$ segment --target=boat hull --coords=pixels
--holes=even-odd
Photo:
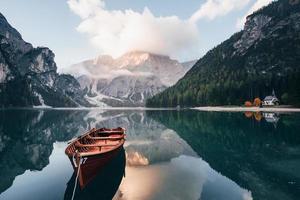
[[[82,158],[78,159],[71,157],[69,157],[70,160],[72,164],[74,170],[77,174],[79,164],[80,162],[80,167],[78,180],[81,188],[82,189],[91,181],[93,180],[99,170],[112,160],[120,151],[123,147],[121,145],[120,147],[112,151],[111,151],[101,154],[89,156],[83,156]]]
[[[105,165],[97,165],[98,167],[97,169],[93,170],[94,174],[87,173],[89,174],[84,173],[84,174],[94,178],[89,181],[89,183],[83,188],[79,187],[79,182],[75,190],[74,199],[80,200],[83,199],[92,199],[111,200],[117,191],[124,175],[126,162],[125,151],[123,147],[121,147],[112,158],[108,160]],[[67,185],[64,198],[66,200],[72,199],[72,196],[76,179],[77,171],[74,172]]]
[[[104,129],[106,128],[96,129],[94,128],[89,131],[83,135],[78,137],[69,144],[65,151],[73,167],[75,173],[77,174],[80,187],[82,189],[90,182],[94,179],[98,171],[110,162],[120,151],[123,147],[125,140],[125,129],[121,128],[111,129]]]

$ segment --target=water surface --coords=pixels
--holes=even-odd
[[[222,113],[193,111],[189,110],[181,111],[152,111],[100,110],[0,110],[0,199],[10,200],[21,199],[71,199],[75,180],[71,164],[64,152],[69,140],[94,127],[116,127],[121,126],[127,128],[127,140],[124,147],[125,151],[112,160],[105,168],[100,169],[96,179],[83,190],[76,188],[75,199],[112,199],[133,200],[148,199],[184,199],[219,200],[278,199],[283,200],[298,199],[300,195],[300,114],[294,114],[250,113]]]

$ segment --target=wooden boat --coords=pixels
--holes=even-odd
[[[114,196],[118,189],[123,177],[125,173],[125,168],[126,162],[125,151],[122,147],[118,152],[116,156],[111,159],[106,165],[100,167],[95,170],[94,179],[85,186],[83,190],[78,186],[74,191],[74,183],[77,175],[75,170],[67,185],[67,187],[65,191],[64,200],[71,200],[71,199],[75,200],[96,199],[102,200],[105,199],[113,199]],[[74,199],[72,197],[74,192]]]
[[[125,129],[122,128],[110,129],[103,128],[99,129],[94,128],[89,131],[83,135],[70,142],[70,143],[66,149],[65,152],[69,158],[75,171],[77,171],[77,175],[79,180],[79,184],[82,189],[93,179],[98,169],[106,165],[112,158],[116,156],[121,148],[122,148],[125,141]]]

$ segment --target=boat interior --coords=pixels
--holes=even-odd
[[[125,140],[125,130],[121,128],[113,129],[108,129],[103,128],[99,129],[94,129],[88,133],[78,138],[74,141],[72,143],[66,150],[67,155],[71,155],[75,153],[86,153],[97,154],[106,152],[111,150],[123,144]]]

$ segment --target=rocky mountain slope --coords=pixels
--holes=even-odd
[[[174,86],[155,96],[147,102],[147,106],[174,106],[178,105],[187,106],[214,105],[228,105],[232,104],[241,105],[247,100],[252,100],[256,97],[264,98],[267,95],[271,94],[273,89],[283,104],[300,105],[300,4],[299,0],[278,0],[248,16],[243,30],[235,34],[230,38],[210,51],[194,65],[190,71]]]
[[[29,106],[44,106],[67,107],[71,106],[75,107],[81,105],[90,105],[83,97],[85,93],[82,91],[78,82],[75,78],[69,75],[59,75],[57,72],[57,67],[54,61],[54,54],[50,49],[43,47],[33,48],[33,46],[23,40],[21,34],[8,23],[4,16],[0,12],[0,107]]]
[[[195,61],[186,62],[182,64],[175,60],[171,59],[167,56],[158,55],[146,52],[138,51],[132,51],[134,52],[129,52],[118,58],[114,59],[110,56],[100,56],[93,60],[88,60],[71,66],[64,71],[76,76],[82,88],[88,91],[86,98],[91,104],[99,106],[144,106],[146,99],[147,99],[164,90],[168,87],[174,85],[193,65]]]

